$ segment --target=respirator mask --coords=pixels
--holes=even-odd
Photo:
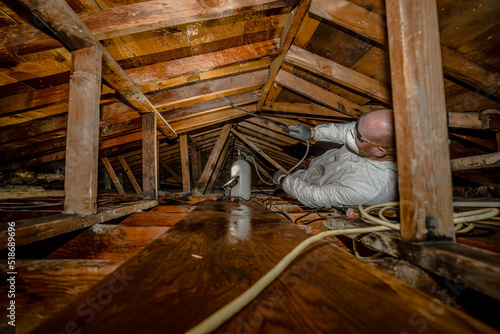
[[[355,141],[354,129],[353,129],[347,133],[346,144],[349,149],[357,154],[359,153],[359,149]]]

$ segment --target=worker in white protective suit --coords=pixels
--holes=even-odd
[[[287,175],[280,171],[276,172],[273,178],[273,183],[282,185],[284,191],[295,197],[303,204],[310,207],[338,207],[344,205],[372,205],[377,203],[397,200],[397,171],[395,147],[393,115],[392,110],[379,110],[361,117],[355,122],[345,124],[339,123],[322,124],[311,129],[301,124],[288,127],[289,134],[297,138],[305,140],[313,138],[318,141],[328,141],[345,145],[338,149],[333,149],[312,160],[307,170],[300,170],[292,175]]]

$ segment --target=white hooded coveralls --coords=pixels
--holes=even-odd
[[[283,183],[284,191],[295,197],[303,204],[310,207],[326,207],[348,205],[371,205],[388,201],[393,201],[397,199],[397,164],[389,161],[378,161],[357,155],[347,148],[347,136],[353,136],[348,132],[355,127],[355,122],[346,124],[336,123],[321,124],[315,127],[316,133],[314,139],[318,141],[329,141],[345,145],[338,149],[333,149],[312,160],[307,170],[300,170],[292,175],[286,177]]]

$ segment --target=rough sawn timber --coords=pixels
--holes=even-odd
[[[33,333],[61,332],[67,326],[88,333],[118,332],[123,333],[183,333],[241,294],[297,245],[309,236],[301,228],[277,215],[269,213],[256,202],[208,201],[202,203],[173,227],[116,270],[123,275],[121,289],[107,305],[98,305],[101,312],[92,312],[87,300],[103,294],[114,277],[109,275],[71,304],[37,328]],[[320,241],[308,248],[256,299],[219,328],[216,333],[232,333],[243,332],[264,333],[347,332],[352,333],[412,331],[421,328],[421,322],[415,323],[416,319],[425,321],[427,333],[458,332],[489,332],[494,330],[462,313],[440,304],[439,315],[433,313],[433,307],[438,301],[342,251],[325,241]]]

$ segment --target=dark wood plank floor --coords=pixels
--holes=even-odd
[[[238,296],[269,270],[287,253],[308,236],[305,231],[276,214],[269,213],[256,202],[205,201],[174,226],[100,282],[83,296],[40,326],[34,333],[61,332],[101,333],[183,333]],[[444,333],[488,332],[492,329],[428,296],[390,276],[362,262],[323,240],[311,246],[290,265],[284,273],[247,307],[218,329],[217,333],[420,333]]]

